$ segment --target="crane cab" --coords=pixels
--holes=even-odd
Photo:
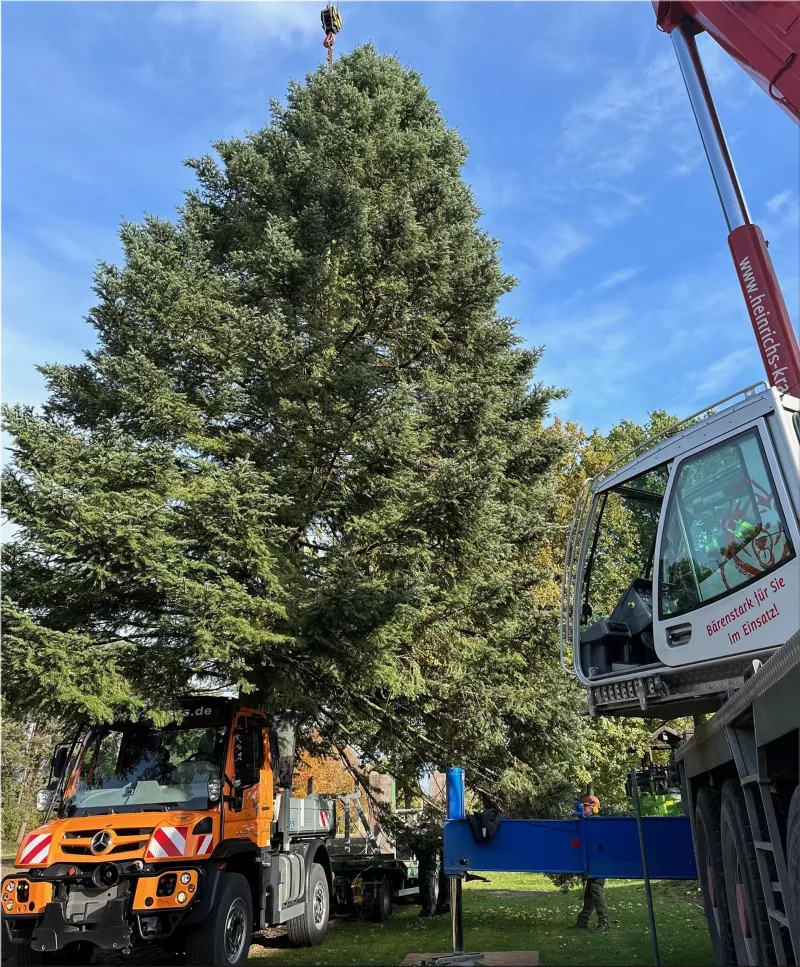
[[[588,690],[590,711],[596,713],[650,715],[680,715],[717,709],[730,688],[739,687],[756,660],[763,660],[800,628],[800,532],[800,402],[773,389],[751,387],[725,409],[687,420],[637,449],[587,482],[579,497],[568,538],[562,598],[562,649],[572,649],[572,668],[564,665]]]

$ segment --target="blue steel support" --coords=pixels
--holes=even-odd
[[[463,872],[459,870],[456,874],[448,873],[450,888],[451,926],[453,954],[463,954]],[[465,822],[465,803],[464,770],[459,767],[449,767],[446,773],[446,816],[448,821],[456,821]]]
[[[464,770],[460,767],[449,767],[446,772],[446,819],[451,820],[464,819],[465,813]]]
[[[475,843],[467,819],[447,819],[444,825],[444,873],[453,876],[470,870],[496,872],[540,872],[578,874],[599,878],[642,879],[643,873],[639,837],[635,817],[591,817],[568,820],[504,820],[494,837],[487,843]],[[644,817],[642,821],[649,875],[653,879],[695,879],[696,870],[689,818],[685,817]]]

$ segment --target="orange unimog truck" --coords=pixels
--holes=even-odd
[[[291,799],[295,730],[289,718],[268,717],[231,699],[197,698],[183,702],[184,717],[160,728],[145,719],[83,728],[70,743],[58,746],[52,760],[50,784],[36,796],[45,823],[26,836],[16,856],[15,871],[1,882],[4,938],[15,945],[19,964],[87,964],[94,948],[123,952],[149,944],[184,952],[188,965],[238,965],[246,963],[253,930],[285,923],[291,944],[309,947],[323,942],[328,926],[332,880],[331,865],[326,843],[331,831],[332,804],[319,796]]]

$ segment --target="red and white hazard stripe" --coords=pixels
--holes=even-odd
[[[19,864],[40,864],[46,861],[52,841],[52,835],[45,833],[37,833],[33,832],[28,838],[22,848],[20,856]]]
[[[184,856],[186,848],[186,840],[188,832],[188,826],[173,827],[169,826],[162,826],[155,830],[147,847],[146,858],[168,858]]]
[[[207,834],[200,837],[198,843],[196,851],[198,855],[206,855],[211,852],[213,843],[213,834]]]
[[[329,822],[329,816],[327,811],[323,811],[321,810],[319,814],[320,816],[320,823],[323,828],[328,828]]]

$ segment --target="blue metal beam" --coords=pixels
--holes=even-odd
[[[487,843],[475,843],[467,819],[447,819],[444,824],[444,872],[453,876],[470,870],[497,872],[534,872],[580,874],[601,878],[641,879],[643,875],[636,820],[628,817],[591,817],[568,820],[504,820],[493,838]],[[693,879],[697,876],[691,837],[690,820],[686,817],[644,817],[643,824],[649,872],[651,879]]]

